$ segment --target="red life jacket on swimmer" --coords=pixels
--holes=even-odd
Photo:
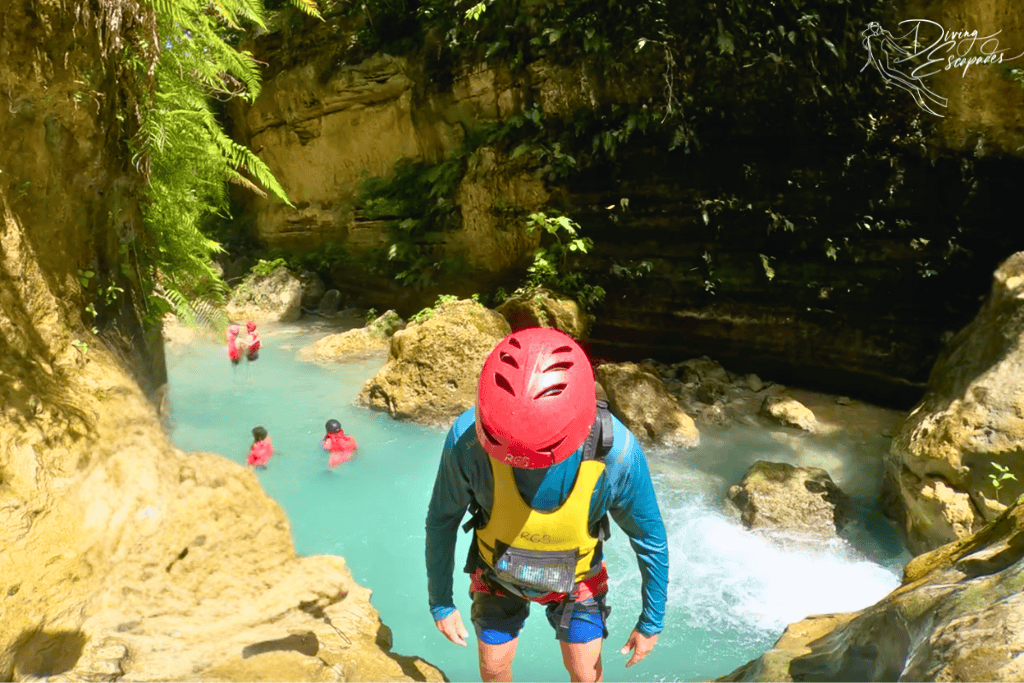
[[[342,431],[329,433],[322,440],[323,449],[332,452],[354,451],[357,447],[357,442],[353,437],[345,435]]]
[[[604,401],[599,401],[595,421],[583,446],[583,454],[574,485],[565,501],[551,512],[541,512],[528,506],[519,493],[511,466],[488,457],[494,480],[493,503],[488,521],[483,524],[480,508],[472,509],[473,517],[464,527],[465,531],[475,526],[474,541],[479,557],[503,587],[512,589],[521,588],[526,592],[514,591],[523,597],[542,602],[557,599],[554,595],[568,596],[582,582],[595,577],[602,567],[595,559],[598,543],[610,537],[607,514],[601,519],[599,536],[592,536],[589,529],[590,502],[604,470],[604,457],[613,445],[613,430],[610,413]]]
[[[248,360],[256,360],[261,346],[261,340],[258,331],[253,331],[249,342],[246,349],[247,357]]]

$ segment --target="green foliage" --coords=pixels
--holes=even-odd
[[[277,258],[270,261],[268,261],[261,259],[250,269],[249,273],[252,275],[264,277],[269,275],[279,268],[282,267],[288,268],[288,263],[282,258]]]
[[[548,216],[544,211],[529,215],[527,233],[542,230],[547,237],[534,252],[528,271],[524,289],[547,287],[574,297],[581,306],[590,311],[603,301],[606,291],[601,287],[587,283],[582,273],[573,271],[571,256],[578,254],[585,254],[593,248],[593,241],[589,238],[579,236],[579,224],[564,215]]]
[[[439,307],[445,304],[460,299],[454,295],[443,295],[439,295],[433,307],[427,307],[409,317],[409,323],[422,323],[431,318]],[[478,299],[473,299],[478,303]]]
[[[211,266],[211,255],[223,251],[219,244],[205,236],[200,227],[209,216],[228,214],[227,182],[235,183],[265,196],[266,190],[288,204],[286,193],[267,166],[252,151],[228,138],[216,118],[213,103],[241,96],[252,101],[260,91],[259,65],[249,53],[232,47],[231,40],[248,25],[266,30],[263,0],[150,0],[157,14],[159,58],[155,68],[156,90],[150,102],[142,108],[142,123],[138,136],[131,142],[139,168],[149,168],[150,176],[144,213],[146,232],[144,239],[121,246],[124,262],[137,262],[139,279],[147,294],[151,320],[172,309],[185,323],[211,320],[211,309],[224,301],[226,287]],[[137,71],[148,68],[142,57],[146,46],[127,52],[125,58]],[[319,16],[313,0],[292,0],[292,4],[311,15]]]
[[[638,280],[643,278],[650,274],[653,270],[653,265],[651,261],[645,260],[640,260],[625,264],[619,264],[613,260],[612,264],[609,270],[612,275],[627,280]]]
[[[78,339],[75,339],[70,343],[82,354],[83,358],[87,356],[88,350],[88,346],[87,342]]]
[[[448,231],[458,226],[458,218],[454,198],[454,192],[465,171],[466,154],[459,154],[453,159],[430,165],[417,162],[399,162],[390,177],[367,177],[363,181],[357,203],[364,218],[387,221],[392,234],[391,243],[386,252],[386,269],[405,285],[424,286],[436,283],[436,275],[447,267],[443,252],[443,244]]]
[[[992,462],[992,466],[996,471],[996,473],[991,473],[987,475],[995,491],[997,503],[999,500],[999,493],[1003,482],[1009,480],[1018,481],[1014,474],[1010,472],[1008,467]]]
[[[263,252],[266,260],[284,265],[293,272],[310,271],[329,278],[331,269],[340,266],[357,263],[357,257],[350,252],[344,244],[336,242],[327,242],[316,248],[301,253],[289,252],[279,248],[273,248]]]

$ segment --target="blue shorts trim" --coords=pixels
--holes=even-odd
[[[529,613],[530,601],[514,596],[497,596],[489,593],[473,592],[472,597],[471,618],[479,640],[490,645],[500,645],[517,638]],[[569,643],[584,643],[608,636],[606,620],[608,609],[603,595],[570,604],[573,611],[567,630],[559,629],[566,603],[558,602],[545,604],[547,620],[556,631],[556,640]]]

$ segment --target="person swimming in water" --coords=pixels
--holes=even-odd
[[[272,442],[266,429],[261,426],[257,426],[252,430],[254,441],[252,445],[248,456],[247,463],[251,466],[265,468],[274,452]]]
[[[228,327],[226,335],[228,343],[227,349],[228,357],[232,364],[236,365],[240,362],[241,358],[242,343],[238,338],[240,330],[239,326],[233,324]]]
[[[246,352],[246,357],[248,361],[254,361],[258,359],[259,353],[261,346],[261,339],[255,322],[250,320],[246,323],[246,327],[249,334],[249,338],[245,344]]]
[[[345,435],[339,422],[332,418],[325,424],[326,434],[321,441],[323,449],[331,453],[328,464],[331,469],[344,462],[351,460],[358,445],[353,437]]]

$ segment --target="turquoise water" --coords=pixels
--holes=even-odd
[[[299,325],[277,325],[262,330],[264,343],[258,362],[231,367],[222,345],[197,340],[188,346],[168,349],[172,439],[181,449],[214,451],[244,465],[254,425],[266,427],[277,451],[266,470],[256,472],[268,494],[280,503],[290,518],[297,550],[301,555],[343,554],[356,580],[373,591],[372,602],[394,634],[394,651],[426,658],[454,681],[479,680],[474,639],[466,649],[450,644],[436,630],[427,608],[424,562],[424,520],[445,431],[397,422],[355,404],[362,384],[382,366],[382,359],[326,368],[297,360],[297,351],[323,334]],[[803,440],[776,440],[762,433],[733,430],[719,434],[704,434],[700,449],[648,454],[669,536],[670,580],[666,627],[654,651],[641,663],[627,670],[620,652],[639,613],[639,571],[623,533],[614,526],[607,550],[612,611],[604,659],[606,681],[690,681],[722,676],[768,649],[787,624],[811,614],[859,609],[877,601],[899,584],[898,573],[908,558],[887,521],[865,511],[843,535],[848,539],[809,548],[782,544],[745,530],[724,504],[726,490],[758,458],[825,467],[840,486],[866,507],[877,495],[878,459],[857,452],[880,455],[884,440],[808,446]],[[527,622],[520,639],[513,675],[521,681],[567,680],[553,633],[539,609]],[[336,418],[359,443],[356,459],[331,471],[319,442],[329,418]],[[456,602],[470,630],[466,576],[460,570],[470,536],[462,534],[456,552]]]

